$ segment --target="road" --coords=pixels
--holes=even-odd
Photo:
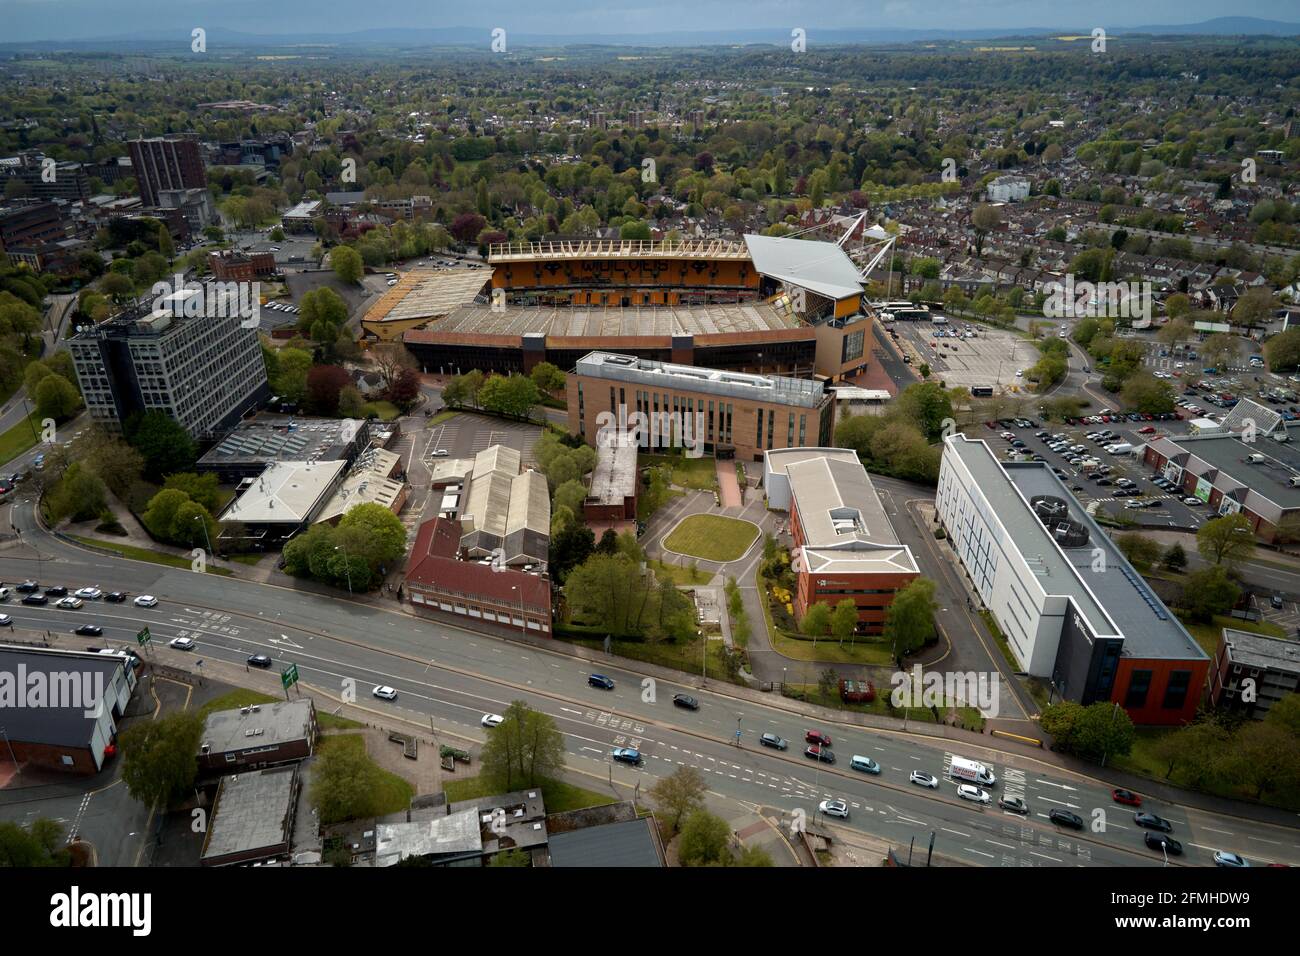
[[[1157,865],[1161,858],[1145,849],[1129,812],[1111,803],[1105,785],[1023,756],[967,746],[962,754],[989,763],[1001,779],[996,794],[1023,795],[1032,809],[1027,819],[959,802],[949,782],[932,792],[907,782],[912,769],[941,775],[952,755],[941,740],[845,725],[819,727],[832,734],[840,761],[832,768],[813,763],[801,756],[803,731],[812,725],[781,698],[760,703],[728,696],[728,685],[650,684],[614,659],[598,666],[618,684],[612,693],[587,686],[591,665],[562,653],[464,631],[383,607],[369,606],[268,586],[91,554],[37,532],[28,502],[14,509],[27,543],[0,551],[0,577],[7,581],[44,574],[46,584],[96,585],[162,596],[155,609],[90,602],[79,612],[9,603],[17,627],[62,633],[64,643],[81,643],[67,635],[77,623],[93,622],[105,627],[105,637],[83,643],[130,645],[141,626],[150,626],[158,658],[175,664],[222,661],[238,667],[249,653],[267,653],[279,664],[295,662],[305,683],[340,696],[352,690],[380,719],[401,720],[469,741],[485,739],[478,719],[519,699],[553,716],[565,736],[567,764],[572,770],[644,789],[679,766],[697,766],[716,795],[750,806],[813,814],[820,799],[845,798],[853,815],[845,825],[904,847],[914,836],[920,846],[937,834],[936,853],[989,866]],[[1174,822],[1174,834],[1188,848],[1182,863],[1206,866],[1215,848],[1233,849],[1254,860],[1300,863],[1300,831],[1163,803],[1152,808]],[[1104,813],[1105,830],[1079,834],[1059,829],[1046,818],[1052,807],[1067,807],[1089,819]],[[636,746],[647,758],[640,769],[610,764],[608,753],[613,746]],[[879,778],[849,771],[847,758],[854,753],[872,756],[884,768]],[[756,737],[767,730],[791,741],[785,753],[756,747]],[[698,712],[675,708],[670,698],[685,689],[702,702]],[[370,698],[370,687],[387,683],[400,693],[393,703]],[[177,635],[194,638],[199,646],[187,654],[164,646]],[[739,726],[743,746],[733,743]]]

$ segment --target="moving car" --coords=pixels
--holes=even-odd
[[[1149,832],[1144,835],[1144,841],[1147,847],[1156,850],[1163,850],[1170,856],[1182,855],[1182,846],[1180,842],[1173,838],[1162,833],[1153,833]]]
[[[143,594],[134,599],[135,606],[149,608],[156,606],[158,602],[157,598],[151,595]]]
[[[846,802],[842,800],[826,800],[819,803],[819,812],[825,815],[845,819],[849,818],[849,810]]]
[[[13,622],[12,618],[6,614],[0,614],[0,626],[12,626]]]
[[[68,591],[66,587],[62,586],[53,586],[46,588],[45,592],[48,597],[57,597],[61,598],[68,596]]]
[[[758,738],[761,745],[784,751],[788,746],[788,741],[775,734],[770,733],[764,733]]]
[[[83,624],[74,629],[73,633],[82,636],[102,636],[103,631],[101,626],[90,624]]]
[[[876,761],[869,757],[860,755],[855,755],[851,757],[850,765],[851,769],[877,775],[881,774],[881,767]]]
[[[1019,797],[1015,797],[1001,796],[998,801],[998,806],[1002,809],[1011,812],[1023,815],[1028,815],[1028,806],[1025,800]]]
[[[638,750],[629,748],[614,748],[611,752],[611,757],[617,761],[639,766],[642,762],[642,756]]]
[[[991,798],[988,792],[970,784],[959,784],[956,789],[957,795],[961,799],[985,805],[990,804]]]
[[[390,701],[397,699],[397,692],[394,688],[384,685],[380,685],[373,688],[372,693],[374,697]]]
[[[805,741],[810,744],[814,744],[826,747],[832,746],[832,741],[829,735],[817,730],[808,730],[805,734]]]
[[[691,696],[684,694],[676,694],[673,698],[673,705],[694,711],[699,709],[699,701]]]
[[[1238,854],[1227,851],[1214,851],[1214,859],[1216,866],[1223,867],[1229,867],[1246,868],[1250,867],[1250,863]]]
[[[99,588],[91,586],[92,587],[84,587],[74,592],[75,596],[79,598],[93,600],[101,598],[104,594]]]
[[[1140,826],[1160,831],[1166,833],[1171,833],[1173,828],[1171,823],[1155,814],[1144,811],[1140,811],[1134,814],[1134,820]]]
[[[1083,819],[1078,815],[1070,811],[1058,808],[1054,808],[1048,813],[1049,818],[1052,822],[1078,830],[1083,830],[1085,825]]]
[[[254,654],[246,659],[246,663],[250,666],[262,668],[269,668],[272,663],[271,658],[264,654]]]
[[[192,639],[187,637],[177,637],[168,642],[170,648],[182,650],[193,650],[197,643]]]
[[[1142,806],[1142,798],[1138,795],[1126,789],[1118,788],[1111,791],[1112,799],[1117,803],[1137,807]]]
[[[608,690],[613,690],[615,687],[615,682],[610,678],[606,676],[598,674],[590,674],[586,683],[590,686]]]
[[[483,715],[480,722],[483,727],[490,729],[494,728],[500,725],[504,722],[504,717],[500,715],[488,713]]]
[[[939,785],[938,779],[933,775],[927,772],[913,770],[910,775],[910,782],[930,789],[937,789]]]
[[[805,756],[811,759],[832,764],[836,763],[834,753],[830,750],[817,745],[812,745],[805,748]]]

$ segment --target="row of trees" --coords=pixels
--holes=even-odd
[[[659,576],[645,568],[645,554],[631,532],[616,536],[608,530],[590,556],[566,573],[564,588],[571,619],[614,636],[655,641],[688,641],[695,636],[695,617],[692,603],[667,574]]]
[[[388,570],[394,567],[406,552],[406,531],[400,519],[384,506],[375,502],[353,506],[336,524],[318,523],[291,539],[283,548],[284,569],[291,575],[311,578],[354,591],[365,591],[380,584]]]
[[[946,425],[954,420],[952,397],[938,382],[914,383],[903,391],[882,415],[841,415],[834,437],[836,446],[855,450],[865,466],[871,471],[921,483],[936,484],[942,449],[934,444],[943,436]]]

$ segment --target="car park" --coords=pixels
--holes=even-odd
[[[252,655],[246,659],[246,663],[250,666],[262,668],[269,668],[272,663],[272,659],[268,656],[260,653]]]
[[[1053,808],[1048,815],[1049,819],[1053,822],[1076,830],[1083,830],[1085,825],[1083,819],[1078,815],[1070,811],[1059,808]]]
[[[186,637],[177,637],[170,640],[168,646],[174,649],[189,651],[195,649],[196,643],[193,639]]]
[[[397,698],[397,692],[394,688],[384,685],[379,685],[372,688],[372,696],[382,699],[392,701]]]
[[[861,755],[853,755],[850,762],[850,768],[859,771],[876,775],[881,774],[881,768],[878,762],[869,757]]]
[[[505,717],[495,714],[489,713],[483,715],[480,721],[480,725],[485,728],[491,729],[500,726],[504,721]]]
[[[787,749],[789,742],[774,733],[766,732],[760,736],[759,741],[761,745],[783,751]]]
[[[1139,811],[1134,814],[1134,820],[1137,825],[1150,829],[1157,830],[1166,833],[1172,832],[1172,824],[1167,820],[1153,813],[1145,811]]]
[[[1146,832],[1144,836],[1144,842],[1147,847],[1154,850],[1162,850],[1170,856],[1182,855],[1182,846],[1179,841],[1163,833]]]
[[[612,691],[615,687],[615,682],[610,678],[604,675],[596,674],[590,674],[587,681],[589,686]]]
[[[837,817],[843,819],[849,819],[850,812],[847,803],[842,800],[824,800],[819,805],[819,812],[824,815]]]
[[[674,705],[686,709],[694,711],[699,709],[699,701],[695,698],[686,694],[676,694],[673,698]]]
[[[611,756],[613,760],[631,765],[638,766],[642,764],[643,760],[641,753],[637,749],[617,747],[611,750]]]
[[[961,799],[985,805],[991,803],[991,798],[988,792],[980,788],[970,784],[959,784],[956,788],[957,796]]]
[[[834,754],[830,749],[817,745],[807,746],[804,753],[807,758],[823,762],[832,764],[836,763]]]

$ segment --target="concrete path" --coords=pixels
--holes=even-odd
[[[715,459],[715,466],[719,489],[720,500],[722,509],[742,507],[742,497],[736,472],[734,460]]]

